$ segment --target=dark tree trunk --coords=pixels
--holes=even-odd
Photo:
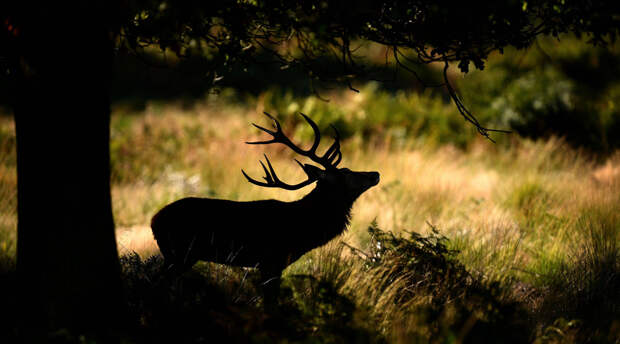
[[[19,53],[20,72],[16,78],[14,105],[17,141],[18,203],[18,236],[17,267],[20,286],[21,334],[27,340],[45,337],[52,331],[65,328],[75,333],[89,333],[97,335],[114,335],[125,315],[111,204],[109,177],[109,131],[110,109],[108,88],[112,59],[112,45],[105,25],[86,12],[74,17],[67,12],[39,10],[33,19],[25,21]]]

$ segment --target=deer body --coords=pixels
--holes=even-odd
[[[285,202],[274,200],[243,202],[203,198],[184,198],[165,207],[153,217],[152,224],[153,233],[168,264],[173,264],[184,269],[191,267],[199,260],[207,261],[235,266],[254,267],[276,274],[314,248],[322,246],[343,232],[348,224],[353,200],[338,199],[337,195],[318,187],[301,199],[293,202]]]
[[[266,187],[276,187],[292,190],[317,182],[316,187],[308,194],[299,200],[291,202],[268,200],[245,202],[205,198],[185,198],[165,206],[153,217],[151,225],[153,233],[167,264],[177,270],[183,271],[189,269],[199,260],[244,267],[258,267],[264,278],[279,277],[282,270],[311,250],[325,244],[343,232],[349,223],[350,211],[355,200],[365,191],[379,182],[379,174],[375,172],[357,172],[344,168],[335,168],[340,160],[338,137],[322,158],[315,155],[320,137],[317,126],[309,118],[302,114],[315,131],[315,144],[307,151],[297,148],[282,134],[279,123],[274,119],[278,132],[273,132],[257,126],[275,137],[272,141],[257,142],[262,144],[278,142],[286,144],[299,154],[306,156],[324,166],[325,170],[309,164],[299,164],[307,175],[309,179],[293,186],[280,181],[267,158],[269,169],[261,162],[266,174],[264,182],[254,180],[242,171],[245,176],[251,183]]]

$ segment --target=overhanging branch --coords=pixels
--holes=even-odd
[[[444,79],[444,83],[449,94],[451,98],[457,107],[459,113],[463,116],[465,120],[469,122],[476,127],[477,131],[482,135],[492,142],[496,142],[489,136],[489,132],[511,133],[511,131],[507,130],[486,128],[480,124],[473,114],[467,109],[458,95],[450,83],[447,73],[449,66],[447,59],[444,63],[443,75]]]

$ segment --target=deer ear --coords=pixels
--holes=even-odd
[[[308,164],[304,164],[304,170],[307,175],[312,179],[323,179],[325,176],[325,171],[313,165]]]

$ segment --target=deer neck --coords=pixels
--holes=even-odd
[[[303,208],[308,209],[312,212],[311,219],[309,223],[317,227],[316,229],[324,234],[327,241],[340,234],[344,231],[349,224],[350,218],[350,213],[354,200],[347,199],[345,195],[340,194],[334,190],[317,185],[315,189],[297,202],[303,205]]]

